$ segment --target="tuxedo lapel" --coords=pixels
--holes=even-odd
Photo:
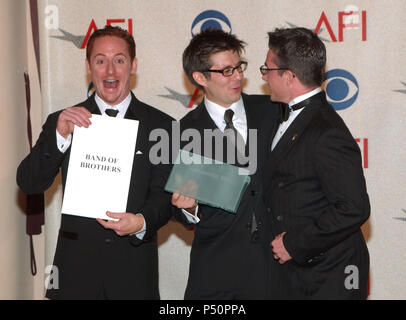
[[[278,119],[278,123],[275,124],[272,131],[269,145],[269,151],[271,151],[272,143],[273,139],[274,139],[278,129],[279,125],[279,120]]]
[[[136,98],[132,91],[131,94],[131,101],[126,113],[124,117],[126,119],[137,120],[142,121],[146,121],[148,117],[148,114],[146,109],[142,106],[140,101]]]
[[[276,145],[273,151],[271,152],[268,165],[268,170],[272,170],[275,169],[280,160],[299,140],[301,136],[306,129],[308,125],[323,103],[323,102],[327,103],[325,98],[325,94],[326,93],[322,92],[309,98],[309,103],[303,110],[295,119],[289,127]],[[272,140],[276,133],[276,129],[272,136]]]
[[[149,140],[148,127],[148,123],[150,123],[149,115],[148,111],[145,107],[135,96],[131,91],[131,101],[124,118],[130,120],[135,120],[139,121],[138,128],[136,145],[135,152],[146,152],[147,148],[147,143]]]
[[[224,162],[224,158],[220,154],[216,153],[215,143],[215,139],[212,140],[212,149],[205,149],[208,145],[208,141],[205,141],[205,137],[204,130],[220,130],[216,125],[212,118],[210,116],[207,110],[204,101],[195,109],[191,118],[191,122],[188,124],[188,128],[195,129],[199,131],[201,141],[200,142],[200,150],[193,149],[193,152],[198,153],[203,156],[210,158],[216,159],[216,160]],[[181,132],[185,131],[181,128]]]
[[[253,142],[250,141],[250,134],[249,134],[251,129],[258,130],[261,122],[263,116],[260,112],[256,112],[255,108],[251,105],[249,98],[250,97],[244,94],[242,95],[243,101],[243,103],[246,115],[247,129],[247,138],[245,148],[245,155],[249,154],[249,144]]]
[[[213,129],[211,130],[218,129],[218,128],[213,120],[210,116],[207,110],[203,100],[198,106],[193,114],[192,118],[194,122],[196,122],[193,127],[198,129],[203,132],[204,129]]]
[[[94,93],[85,101],[84,106],[87,110],[93,114],[96,114],[101,115],[101,112],[95,100],[95,93]]]

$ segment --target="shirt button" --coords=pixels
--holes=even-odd
[[[279,215],[276,217],[277,221],[281,222],[283,219],[284,218],[280,215]]]
[[[283,182],[279,182],[278,187],[281,188],[285,185],[284,184]]]

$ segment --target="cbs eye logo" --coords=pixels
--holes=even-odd
[[[335,110],[343,110],[348,108],[353,105],[356,100],[358,96],[359,90],[359,86],[357,81],[355,77],[349,72],[345,70],[341,69],[334,69],[326,72],[326,78],[325,85],[327,97],[328,102],[333,106]]]
[[[218,11],[214,10],[208,10],[199,14],[194,20],[191,27],[191,31],[192,37],[201,32],[208,29],[220,29],[226,32],[231,34],[231,24],[228,18],[222,13]]]

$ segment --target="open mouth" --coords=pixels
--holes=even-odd
[[[114,89],[118,87],[119,81],[117,80],[105,80],[104,79],[103,84],[106,89]]]

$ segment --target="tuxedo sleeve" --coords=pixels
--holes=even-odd
[[[164,187],[169,176],[171,168],[171,166],[161,165],[153,168],[153,178],[150,187],[150,194],[146,201],[141,213],[143,214],[146,226],[146,231],[144,237],[140,239],[134,235],[130,238],[133,245],[137,246],[151,239],[161,227],[167,223],[172,217],[177,221],[183,224],[185,227],[190,228],[194,227],[197,223],[191,223],[182,211],[182,210],[172,206],[171,201],[172,194],[164,191]]]
[[[66,153],[63,153],[58,149],[56,139],[56,126],[60,111],[48,116],[37,141],[31,152],[28,155],[20,164],[17,170],[17,185],[27,194],[33,194],[42,193],[50,187],[54,180],[65,157]]]
[[[188,228],[189,229],[195,227],[200,221],[200,219],[196,216],[193,217],[195,218],[190,217],[194,215],[185,213],[183,209],[180,209],[174,206],[172,206],[171,211],[172,209],[172,214],[176,221],[177,221],[184,225],[184,227]]]
[[[370,206],[362,167],[360,150],[349,132],[337,129],[331,129],[324,133],[316,144],[314,163],[317,178],[321,189],[328,202],[327,208],[316,217],[313,221],[298,232],[286,233],[283,239],[285,247],[295,261],[304,265],[336,245],[357,231],[368,218],[370,213]]]
[[[164,189],[170,170],[167,165],[158,165],[153,167],[152,172],[152,179],[151,179],[149,195],[141,212],[143,214],[147,228],[146,227],[146,232],[142,241],[147,241],[153,237],[159,229],[168,222],[172,215],[171,208],[171,194],[167,193]]]

